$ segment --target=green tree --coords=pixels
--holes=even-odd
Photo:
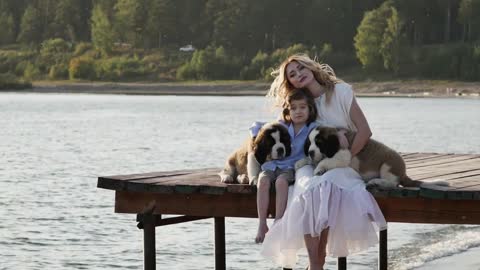
[[[0,45],[9,44],[14,42],[15,40],[15,28],[13,16],[9,13],[5,11],[4,12],[0,12],[0,25],[2,26],[0,29]]]
[[[391,16],[387,20],[387,26],[384,32],[383,37],[380,48],[380,52],[382,56],[383,60],[384,68],[388,70],[392,70],[396,73],[398,73],[401,54],[401,50],[403,45],[402,32],[402,27],[403,23],[400,18],[398,12],[394,7],[390,7],[391,11]]]
[[[179,28],[177,32],[177,36],[179,44],[188,44],[190,43],[198,47],[204,48],[211,42],[211,32],[212,30],[209,26],[209,21],[206,14],[206,4],[211,0],[184,0],[180,1],[176,0],[176,14],[178,14],[177,24]]]
[[[10,14],[13,16],[14,24],[14,37],[17,37],[19,31],[21,19],[27,6],[30,2],[29,0],[4,0],[0,1],[0,13],[5,12]]]
[[[35,7],[31,3],[25,11],[21,21],[20,30],[17,40],[22,43],[26,44],[30,44],[39,43],[42,38],[42,34],[39,22],[41,18],[39,13]]]
[[[175,0],[150,0],[148,10],[147,29],[146,33],[149,45],[152,47],[160,47],[174,43],[176,39],[177,26],[175,12]]]
[[[459,13],[458,20],[463,26],[463,34],[462,39],[465,41],[474,41],[480,39],[480,17],[477,15],[480,14],[480,0],[462,0],[460,3],[458,13]]]
[[[92,34],[92,41],[95,47],[99,49],[106,54],[111,54],[115,36],[115,32],[114,34],[113,28],[108,18],[99,5],[96,5],[93,10],[92,15],[91,22],[92,28],[91,32]]]
[[[138,47],[143,47],[145,39],[144,40],[144,35],[146,32],[147,18],[146,14],[148,9],[146,0],[119,0],[115,6],[115,15],[114,26],[121,40],[129,43],[133,46]]]
[[[55,4],[54,10],[55,10],[53,21],[50,25],[51,31],[53,31],[53,36],[59,38],[72,42],[75,42],[77,39],[77,29],[80,23],[80,6],[77,2],[77,0],[58,0]]]
[[[377,69],[383,65],[383,59],[380,51],[385,30],[387,23],[385,13],[389,12],[391,9],[384,4],[382,6],[371,11],[366,12],[362,21],[357,30],[357,34],[354,38],[354,45],[356,49],[357,58],[359,59],[363,67],[369,69]]]

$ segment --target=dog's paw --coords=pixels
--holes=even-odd
[[[325,167],[317,166],[313,172],[314,175],[322,175],[328,170]]]
[[[303,167],[308,165],[312,165],[313,163],[311,159],[312,158],[306,157],[304,158],[303,158],[297,161],[294,166],[295,168],[295,170],[297,170]]]
[[[225,174],[219,174],[220,178],[222,183],[233,183],[234,181],[232,176]]]
[[[249,184],[249,180],[247,175],[246,174],[242,174],[237,176],[237,180],[239,184]]]
[[[369,190],[387,190],[396,188],[396,185],[390,181],[380,178],[376,178],[372,179],[366,183],[366,188]]]

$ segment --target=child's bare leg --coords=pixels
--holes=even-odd
[[[313,237],[310,235],[305,235],[304,238],[307,249],[309,260],[309,270],[322,270],[325,262],[326,253],[326,249],[328,234],[328,228],[322,231],[320,237]]]
[[[288,197],[288,183],[286,178],[284,175],[280,175],[275,182],[276,198],[276,209],[275,220],[277,220],[283,217],[287,203]]]
[[[320,239],[319,247],[318,252],[318,259],[321,264],[322,268],[320,269],[323,269],[323,266],[325,262],[326,256],[326,250],[328,238],[329,229],[327,228],[321,232]]]
[[[267,220],[268,207],[269,203],[270,185],[270,180],[268,176],[263,176],[258,180],[257,189],[257,208],[259,220],[259,225],[256,238],[255,239],[255,243],[262,243],[265,237],[265,235],[268,231]]]
[[[305,234],[307,235],[304,235],[304,239],[307,250],[309,261],[309,265],[308,270],[313,270],[322,269],[317,257],[319,246],[320,241],[319,237],[313,237],[309,234]]]

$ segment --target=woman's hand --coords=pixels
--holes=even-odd
[[[349,143],[347,138],[346,137],[346,130],[342,129],[342,130],[337,131],[337,136],[339,140],[340,145],[342,149],[348,149],[349,147]]]

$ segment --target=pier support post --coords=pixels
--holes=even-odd
[[[347,258],[345,257],[339,257],[337,260],[337,269],[340,270],[346,270],[347,268]]]
[[[214,217],[214,236],[215,248],[215,270],[226,270],[225,245],[225,217]]]
[[[388,266],[388,259],[387,240],[387,229],[386,229],[379,232],[379,257],[378,270],[387,270]]]
[[[156,219],[155,215],[149,214],[142,215],[144,239],[144,270],[156,270],[156,259],[155,236],[155,231]]]

